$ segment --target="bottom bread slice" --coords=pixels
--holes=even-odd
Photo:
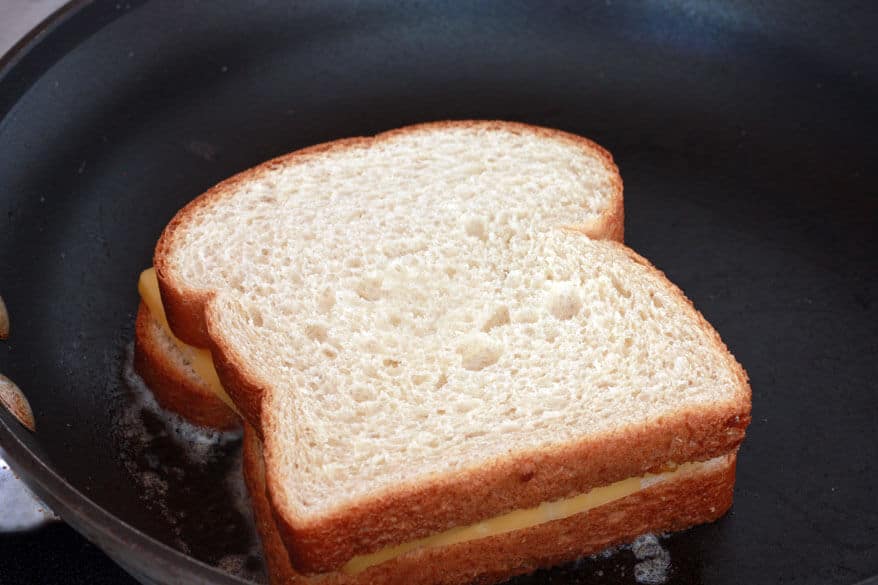
[[[343,584],[402,584],[459,585],[467,583],[491,584],[521,574],[571,561],[581,556],[595,553],[614,545],[630,542],[643,533],[675,531],[715,520],[724,514],[732,504],[736,459],[736,451],[622,498],[574,516],[511,532],[443,547],[415,550],[355,574],[336,572],[307,576],[295,572],[277,529],[265,486],[264,465],[259,439],[254,429],[244,425],[244,476],[251,498],[257,527],[262,543],[271,585],[310,583]]]
[[[159,323],[151,314],[145,303],[141,302],[138,311],[135,328],[134,367],[162,407],[173,412],[198,425],[224,430],[239,427],[239,417],[216,395],[192,367]]]

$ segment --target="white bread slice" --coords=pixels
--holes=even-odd
[[[179,337],[209,344],[225,389],[264,439],[268,492],[294,566],[305,573],[333,571],[354,556],[517,509],[576,494],[674,462],[704,460],[732,451],[742,439],[749,419],[750,393],[744,373],[716,334],[679,291],[646,261],[617,243],[596,241],[584,236],[583,215],[595,214],[592,193],[622,193],[611,161],[591,144],[561,135],[549,146],[544,132],[500,124],[469,123],[417,127],[369,139],[338,142],[273,161],[217,186],[176,215],[157,246],[155,264],[170,323]]]
[[[141,302],[137,313],[135,329],[134,366],[161,406],[182,416],[194,424],[225,430],[237,428],[240,424],[238,416],[218,397],[192,367],[190,360],[177,346],[162,326],[150,312],[145,303]]]
[[[280,535],[266,490],[264,465],[260,442],[256,432],[245,423],[243,447],[244,478],[250,494],[256,525],[262,544],[269,581],[273,585],[300,585],[320,583],[326,585],[370,585],[408,583],[427,585],[470,583],[488,584],[500,582],[510,577],[571,561],[582,556],[596,553],[612,546],[630,542],[638,535],[650,532],[676,531],[698,524],[714,521],[726,512],[732,504],[736,459],[736,452],[719,457],[690,472],[575,516],[504,534],[443,547],[413,551],[354,575],[338,571],[310,577],[295,571]]]
[[[151,388],[164,408],[171,410],[197,424],[222,429],[232,428],[237,422],[237,415],[215,398],[208,385],[198,376],[187,362],[186,356],[175,347],[175,343],[155,320],[151,323],[148,308],[142,306],[138,314],[137,336],[135,361],[141,376],[152,380]],[[501,127],[511,132],[524,132],[533,138],[551,146],[558,141],[573,142],[589,156],[602,159],[608,173],[608,189],[583,190],[580,196],[585,197],[580,225],[593,238],[623,240],[623,207],[621,179],[608,154],[584,139],[555,131],[502,122]],[[487,129],[498,124],[463,124]],[[438,125],[424,125],[432,132],[439,130]]]
[[[237,273],[229,269],[247,260],[266,268],[267,254],[277,258],[297,251],[283,242],[294,231],[296,241],[342,245],[345,241],[327,242],[319,230],[322,223],[331,222],[342,232],[345,225],[370,225],[381,233],[389,254],[403,254],[417,242],[406,242],[406,234],[393,234],[388,230],[403,221],[424,234],[433,234],[449,225],[469,221],[467,229],[479,231],[481,218],[502,213],[513,230],[525,225],[545,231],[564,224],[598,239],[624,240],[623,182],[609,152],[585,138],[557,130],[504,121],[447,121],[410,126],[368,138],[351,138],[313,146],[272,160],[223,181],[185,207],[170,221],[157,245],[155,259],[167,317],[177,338],[197,347],[210,347],[202,309],[209,292],[198,288],[202,285],[248,287],[245,265]],[[202,225],[206,239],[180,246],[179,238],[183,232],[198,239],[195,226]],[[224,239],[231,231],[215,231],[219,219],[236,232],[236,239]],[[289,256],[283,261],[289,269],[297,260]],[[185,248],[192,252],[192,259],[179,256]],[[260,240],[271,248],[264,255]],[[221,269],[213,274],[214,263]],[[346,215],[333,215],[343,209]]]

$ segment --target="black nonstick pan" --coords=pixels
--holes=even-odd
[[[454,118],[501,118],[557,127],[593,138],[613,152],[625,181],[626,240],[686,291],[750,373],[753,391],[753,421],[740,453],[734,508],[717,523],[658,539],[670,583],[855,583],[878,574],[878,58],[876,9],[869,3],[686,1],[646,2],[360,2],[168,1],[79,3],[65,8],[3,61],[0,70],[0,291],[11,313],[12,338],[0,346],[0,370],[23,388],[35,412],[37,432],[32,435],[0,408],[0,442],[17,471],[54,510],[143,582],[242,582],[214,566],[220,564],[239,576],[258,575],[260,562],[236,481],[237,439],[196,436],[203,448],[196,454],[180,452],[179,428],[163,419],[125,382],[124,369],[138,300],[135,285],[161,230],[178,208],[219,180],[270,157],[325,140],[374,133],[414,122]],[[516,583],[631,583],[644,575],[632,550],[519,579]]]

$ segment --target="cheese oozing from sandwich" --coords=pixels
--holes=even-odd
[[[543,503],[533,508],[516,510],[470,525],[457,527],[426,537],[387,547],[373,553],[355,556],[342,567],[341,572],[349,574],[359,573],[371,567],[391,560],[408,552],[419,549],[443,547],[526,529],[545,523],[567,518],[626,497],[656,484],[726,460],[726,455],[702,462],[688,462],[678,466],[669,465],[667,470],[660,473],[628,478],[611,484],[594,488],[587,492],[569,498]],[[154,268],[149,268],[141,274],[138,285],[139,294],[152,315],[165,331],[173,342],[189,360],[193,368],[209,387],[224,403],[237,412],[236,408],[221,384],[209,350],[188,345],[174,335],[168,323],[162,302]]]
[[[214,394],[233,410],[237,412],[235,405],[224,389],[217,374],[211,354],[209,350],[192,346],[179,339],[174,334],[169,325],[162,302],[156,274],[154,268],[149,268],[141,273],[138,284],[138,292],[150,313],[177,347],[188,359],[190,364],[195,371],[204,381]]]

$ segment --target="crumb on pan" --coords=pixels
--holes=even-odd
[[[31,407],[25,396],[17,385],[4,375],[0,374],[0,403],[24,426],[31,431],[35,433],[35,421]]]

